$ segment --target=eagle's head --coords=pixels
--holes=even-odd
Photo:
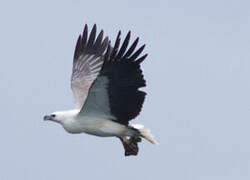
[[[56,122],[61,124],[65,122],[63,121],[65,121],[74,117],[78,114],[79,111],[77,110],[70,110],[68,111],[58,111],[54,112],[49,115],[45,115],[43,119],[46,121],[51,121]]]

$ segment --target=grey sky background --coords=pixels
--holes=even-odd
[[[0,133],[0,180],[18,179],[32,180],[101,179],[137,179],[150,180],[154,179],[217,180],[250,180],[250,82],[250,0],[216,0],[204,1],[194,0],[140,1],[82,1],[78,0],[66,1],[37,1],[25,0],[23,1],[1,1],[0,6],[0,80],[1,84],[0,103],[1,108]],[[69,83],[72,65],[72,58],[77,38],[86,23],[91,27],[96,22],[98,30],[103,29],[113,42],[117,33],[120,29],[124,38],[128,30],[132,31],[133,38],[139,36],[141,44],[146,43],[146,51],[149,55],[143,65],[143,69],[148,85],[145,89],[148,94],[143,110],[140,115],[133,123],[141,123],[150,128],[161,145],[154,146],[145,141],[140,144],[139,156],[124,158],[122,145],[116,138],[100,138],[83,134],[77,135],[68,134],[58,124],[43,122],[42,116],[56,110],[69,109],[73,107],[73,98]]]

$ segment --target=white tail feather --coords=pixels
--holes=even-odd
[[[154,137],[151,132],[150,129],[144,128],[144,126],[140,124],[131,124],[132,127],[138,130],[139,130],[140,133],[143,138],[144,138],[153,144],[159,145],[157,144],[159,144],[154,138]]]

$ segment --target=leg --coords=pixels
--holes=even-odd
[[[121,141],[124,147],[125,152],[125,156],[133,155],[137,155],[139,150],[138,145],[138,144],[136,143],[141,142],[141,138],[139,137],[132,137],[126,138],[129,136],[125,136],[123,137],[119,137],[119,138]]]

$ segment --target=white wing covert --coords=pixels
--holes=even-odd
[[[71,79],[71,87],[74,95],[75,101],[75,109],[81,109],[88,95],[89,88],[98,75],[101,68],[103,64],[104,56],[104,52],[108,45],[108,37],[103,39],[103,29],[99,34],[96,39],[96,25],[94,25],[88,39],[88,28],[85,24],[84,30],[82,36],[80,35],[77,41],[74,56],[72,72]]]

